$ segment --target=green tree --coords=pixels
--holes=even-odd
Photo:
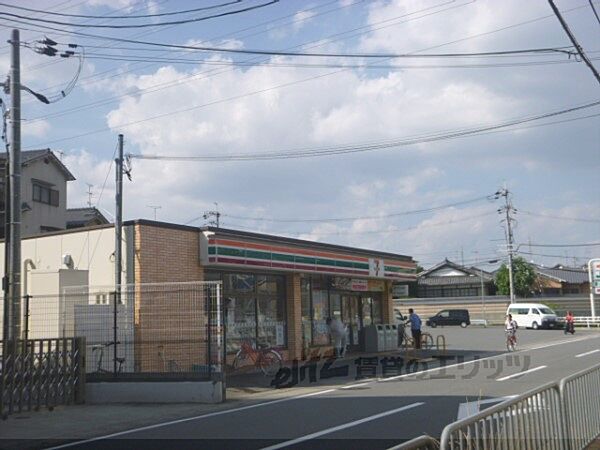
[[[528,297],[531,295],[536,277],[535,272],[531,265],[527,263],[524,259],[520,257],[513,258],[513,282],[515,295],[522,297]],[[495,281],[497,288],[497,293],[501,295],[510,295],[509,272],[508,267],[503,264],[497,272]]]

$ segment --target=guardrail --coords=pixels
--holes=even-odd
[[[427,435],[423,435],[402,444],[396,446],[387,450],[439,450],[439,443],[433,438]]]
[[[472,416],[450,424],[443,431],[441,438],[441,450],[468,449],[486,449],[490,448],[507,449],[563,449],[564,434],[560,411],[560,395],[557,383],[552,383],[538,388]]]
[[[485,410],[479,413],[447,425],[442,433],[439,445],[440,450],[529,449],[583,450],[600,435],[600,364],[586,370],[576,373],[557,382],[547,384]],[[392,448],[396,450],[405,450],[438,448],[434,439],[429,436],[421,436],[401,445]]]
[[[600,365],[572,375],[561,380],[559,386],[562,403],[562,412],[564,420],[565,429],[568,435],[568,439],[571,444],[571,449],[584,449],[600,434]]]
[[[591,326],[595,326],[600,327],[600,316],[594,316],[596,317],[588,316],[579,316],[574,318],[574,321],[575,325],[584,325],[590,328]]]

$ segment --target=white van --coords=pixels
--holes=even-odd
[[[507,314],[511,314],[513,319],[516,321],[519,327],[536,329],[541,328],[555,329],[559,327],[557,316],[555,312],[544,304],[530,303],[516,303],[508,306]]]

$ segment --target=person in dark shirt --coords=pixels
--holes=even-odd
[[[420,318],[411,307],[409,310],[409,316],[408,320],[410,323],[411,328],[411,332],[415,346],[415,348],[420,349],[421,347],[421,320]]]

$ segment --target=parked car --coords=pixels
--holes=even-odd
[[[470,319],[469,311],[465,309],[449,309],[447,310],[443,310],[439,312],[434,316],[429,318],[426,322],[427,325],[433,328],[437,326],[459,325],[464,328],[471,324]]]
[[[551,329],[562,328],[564,325],[563,321],[559,319],[554,311],[544,304],[530,303],[517,303],[509,306],[507,310],[507,314],[511,314],[519,327],[536,329],[543,328]]]

